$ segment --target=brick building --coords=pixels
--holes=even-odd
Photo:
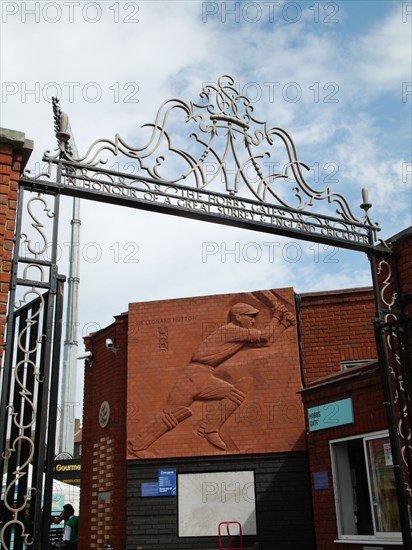
[[[81,536],[81,549],[96,548],[108,541],[116,548],[210,549],[216,547],[217,521],[213,537],[205,526],[209,520],[208,491],[216,490],[216,499],[227,504],[236,500],[236,488],[244,484],[253,483],[253,505],[247,509],[253,524],[244,538],[245,547],[266,550],[287,548],[328,550],[338,548],[376,547],[391,550],[402,545],[393,480],[387,426],[374,332],[375,302],[372,287],[296,295],[291,287],[276,290],[130,304],[128,312],[116,317],[114,324],[86,338],[86,346],[94,355],[85,372],[84,445],[82,469],[84,478],[91,480],[93,492],[82,492],[81,519],[92,528]],[[273,327],[274,343],[264,347],[247,344],[214,369],[214,375],[232,384],[242,395],[238,405],[223,413],[221,395],[198,391],[186,400],[185,372],[196,385],[198,375],[190,370],[211,336],[228,322],[234,304],[246,303],[257,311],[255,329],[262,331],[271,323],[271,295],[297,319],[296,325]],[[404,295],[411,294],[411,229],[393,238]],[[157,492],[162,471],[176,470],[178,495],[159,496]],[[323,407],[329,407],[331,425],[312,431],[309,414]],[[385,478],[384,487],[373,486],[367,464],[373,457],[380,465]],[[351,405],[351,420],[343,423],[332,407]],[[217,425],[223,444],[204,435],[212,424]],[[232,519],[230,505],[222,513],[219,519]],[[351,476],[363,488],[350,487]],[[349,483],[346,493],[339,492],[345,481]],[[391,519],[382,523],[383,512]],[[383,505],[377,500],[385,494]]]
[[[25,133],[1,128],[0,133],[0,247],[1,251],[0,276],[0,340],[3,345],[6,319],[11,266],[14,242],[14,236],[16,212],[18,193],[18,181],[27,163],[33,149],[33,142],[25,137]],[[1,356],[4,351],[1,347]]]
[[[177,509],[185,503],[176,496],[144,497],[146,484],[157,482],[159,469],[175,468],[180,484],[201,482],[204,486],[221,491],[220,474],[231,475],[231,483],[222,499],[238,501],[244,498],[230,491],[242,491],[252,483],[256,495],[247,499],[247,513],[253,515],[253,524],[244,539],[250,548],[259,542],[269,548],[287,538],[291,548],[314,547],[303,411],[298,391],[301,387],[297,325],[282,326],[276,319],[271,325],[270,300],[275,298],[296,317],[293,289],[281,289],[273,292],[213,296],[130,304],[129,313],[118,316],[114,324],[86,339],[87,349],[93,353],[93,361],[86,366],[84,418],[90,420],[84,425],[82,465],[83,479],[91,480],[92,492],[83,492],[81,507],[82,523],[92,527],[81,535],[82,548],[98,548],[103,542],[112,542],[115,548],[211,548],[216,545],[217,524],[213,523],[213,535],[199,524],[195,515],[177,523]],[[247,304],[258,311],[256,329],[263,330],[270,327],[275,344],[264,346],[254,341],[231,355],[213,370],[217,378],[236,389],[240,398],[237,404],[229,398],[220,398],[225,393],[208,370],[192,373],[197,351],[209,336],[228,324],[228,315],[237,304]],[[218,425],[221,441],[215,441],[208,433],[208,425]],[[165,410],[180,421],[173,427],[166,425],[168,418],[161,418]],[[187,380],[202,387],[187,399]],[[288,504],[284,501],[276,487],[288,488]],[[298,514],[302,528],[297,532],[294,524]],[[191,529],[199,528],[202,536],[193,536]],[[254,503],[255,497],[260,504],[256,514]],[[207,348],[213,356],[217,348]],[[114,347],[106,345],[109,338]],[[202,494],[206,500],[213,495]],[[105,416],[110,409],[109,421]]]

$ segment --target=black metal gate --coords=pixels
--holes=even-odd
[[[3,490],[1,543],[2,548],[20,550],[24,547],[47,548],[50,525],[57,408],[63,304],[64,277],[58,275],[53,243],[50,260],[40,259],[49,244],[35,211],[38,207],[49,211],[45,199],[37,194],[25,193],[24,186],[20,188],[15,249],[11,280],[1,396],[0,424],[2,452],[0,456],[1,471],[5,472],[3,478]],[[30,238],[21,228],[23,206],[27,209],[31,223],[31,228],[38,236]],[[52,233],[57,238],[57,216],[51,225]],[[22,255],[22,242],[27,246],[26,253]],[[58,206],[58,197],[54,205],[55,213]]]
[[[45,153],[46,170],[35,177],[22,176],[20,186],[9,310],[0,417],[1,442],[6,452],[0,455],[0,471],[7,474],[5,506],[6,521],[1,532],[4,549],[10,548],[11,531],[15,530],[15,548],[22,548],[23,540],[35,550],[46,547],[50,523],[51,469],[54,451],[62,308],[63,278],[58,276],[56,258],[60,196],[70,196],[239,227],[357,250],[370,255],[377,308],[376,334],[386,395],[388,420],[397,473],[397,491],[401,514],[404,548],[412,550],[412,543],[407,505],[411,486],[410,428],[411,408],[411,390],[406,328],[403,323],[400,290],[396,290],[397,303],[385,299],[385,289],[397,283],[393,272],[384,280],[380,279],[377,258],[388,265],[394,257],[390,247],[377,239],[378,225],[370,220],[367,188],[362,190],[362,213],[356,217],[345,197],[328,186],[319,190],[304,177],[309,167],[298,159],[296,147],[288,133],[255,118],[252,102],[236,90],[234,78],[224,75],[217,83],[204,85],[198,101],[168,100],[160,106],[155,123],[147,125],[150,137],[142,147],[129,146],[117,133],[114,139],[97,139],[82,158],[73,152],[67,117],[55,103],[55,119],[59,148],[56,153]],[[174,145],[167,126],[173,113],[182,115],[190,133],[187,140],[190,145],[184,150]],[[29,462],[34,464],[29,513],[25,516]],[[32,236],[22,227],[23,209],[27,210]],[[109,169],[104,155],[116,157],[117,170]],[[283,150],[283,163],[266,160]],[[323,213],[313,212],[312,206],[323,200]],[[334,209],[333,215],[325,214],[326,206]],[[44,501],[42,495],[42,478],[45,473]]]

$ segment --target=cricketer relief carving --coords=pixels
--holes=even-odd
[[[203,418],[197,428],[197,436],[204,438],[215,450],[226,451],[227,445],[221,433],[222,427],[244,401],[247,395],[234,384],[216,375],[216,369],[230,359],[241,353],[243,349],[270,347],[280,334],[297,323],[293,313],[271,293],[262,291],[263,297],[270,310],[270,321],[261,329],[254,328],[259,313],[259,309],[247,303],[239,302],[233,305],[228,312],[228,323],[216,329],[203,340],[193,352],[190,362],[176,379],[169,393],[162,411],[156,414],[143,428],[137,437],[128,441],[128,452],[138,458],[149,458],[155,456],[149,449],[158,439],[192,416],[191,406],[197,401],[212,401],[220,403],[221,414]]]

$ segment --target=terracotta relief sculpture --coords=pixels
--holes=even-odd
[[[216,375],[215,369],[246,347],[268,347],[274,343],[274,328],[280,326],[285,330],[296,323],[293,314],[271,295],[271,320],[261,331],[254,327],[259,310],[248,303],[237,303],[229,310],[229,323],[212,332],[195,350],[189,364],[177,378],[168,396],[163,410],[152,419],[143,429],[139,437],[128,442],[129,453],[139,458],[145,458],[153,456],[148,450],[151,445],[167,432],[192,415],[190,407],[195,401],[220,401],[222,414],[202,421],[198,428],[197,434],[204,438],[213,446],[222,451],[226,451],[226,444],[219,431],[227,420],[242,403],[246,396],[239,388]]]

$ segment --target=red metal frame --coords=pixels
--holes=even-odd
[[[218,532],[219,550],[243,550],[242,525],[237,521],[225,521],[219,523],[218,528]],[[230,525],[237,525],[239,529],[239,533],[234,536],[239,536],[239,540],[240,546],[234,547],[232,545],[232,535],[230,532]],[[228,539],[229,546],[225,547],[223,546],[222,537],[222,530],[222,526],[226,526],[226,535]]]

